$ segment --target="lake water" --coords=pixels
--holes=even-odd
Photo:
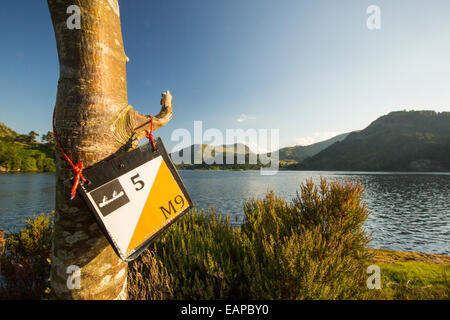
[[[371,247],[407,251],[415,251],[431,253],[450,254],[450,174],[444,173],[415,174],[405,173],[380,173],[281,171],[273,176],[261,176],[258,171],[195,171],[188,170],[179,172],[197,207],[204,208],[214,207],[221,212],[230,214],[234,223],[241,223],[243,216],[243,204],[245,200],[264,196],[267,191],[274,190],[277,194],[290,200],[295,197],[299,185],[311,177],[317,182],[321,176],[331,180],[359,179],[365,187],[364,199],[371,213],[365,225],[368,232],[373,232]],[[0,174],[0,229],[15,230],[22,226],[22,220],[36,213],[48,212],[54,208],[54,187],[55,183],[53,174]]]

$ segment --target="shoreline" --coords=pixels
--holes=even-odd
[[[369,248],[370,251],[374,253],[374,257],[372,259],[373,263],[388,264],[393,264],[407,262],[419,262],[428,264],[441,265],[446,265],[450,267],[450,255],[441,254],[437,254],[418,252],[402,251],[398,251],[386,249]]]

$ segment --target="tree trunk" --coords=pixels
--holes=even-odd
[[[138,141],[145,135],[144,130],[149,128],[149,120],[146,116],[139,114],[128,104],[125,65],[128,60],[124,51],[121,29],[118,0],[47,0],[54,28],[60,67],[60,77],[57,91],[55,116],[56,134],[65,151],[74,163],[83,162],[84,168],[136,146]],[[126,299],[127,264],[119,259],[99,228],[94,217],[80,196],[76,196],[74,200],[69,200],[71,185],[66,181],[74,176],[74,171],[57,149],[56,164],[56,188],[55,227],[51,263],[51,277],[52,291],[56,299]],[[165,92],[161,100],[162,110],[153,120],[154,131],[165,124],[172,118],[172,98],[169,92]],[[66,22],[70,16],[67,11],[71,5],[77,5],[81,10],[81,29],[69,29]],[[68,287],[68,267],[73,265],[80,268],[80,289]]]

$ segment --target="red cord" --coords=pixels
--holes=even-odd
[[[79,162],[75,165],[64,151],[56,135],[55,128],[55,115],[56,107],[53,113],[53,119],[52,123],[53,127],[53,135],[57,146],[60,151],[64,157],[71,166],[76,173],[75,180],[71,190],[71,200],[73,200],[76,194],[76,191],[80,181],[80,178],[85,184],[86,180],[82,173],[84,166],[82,162]],[[153,117],[150,115],[147,116],[150,118],[150,130],[145,130],[146,136],[152,144],[154,150],[156,150],[156,145],[154,140],[152,130],[153,132]]]
[[[55,107],[53,114],[53,123],[52,121],[53,129],[53,135],[57,146],[62,154],[71,166],[76,173],[76,175],[74,183],[71,190],[71,196],[70,200],[73,200],[75,197],[77,188],[79,184],[80,178],[83,182],[87,182],[82,173],[84,166],[82,162],[78,162],[75,166],[73,163],[66,153],[64,151],[56,135],[55,128],[55,112],[56,108]]]
[[[150,139],[149,140],[150,143],[151,141],[154,150],[156,150],[156,147],[155,142],[153,136],[153,117],[150,115],[147,116],[150,118],[150,130],[145,130],[146,134],[146,138]]]

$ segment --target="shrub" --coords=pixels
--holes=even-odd
[[[38,170],[42,171],[43,172],[54,172],[55,170],[55,163],[53,159],[49,158],[48,158],[43,154],[41,153],[37,159],[36,165],[37,165]]]
[[[173,277],[168,273],[166,268],[163,266],[162,262],[157,260],[152,252],[146,249],[139,257],[139,260],[129,263],[128,276],[129,285],[128,286],[128,299],[133,300],[165,300],[173,298]]]
[[[24,221],[25,227],[19,231],[8,235],[6,243],[6,251],[1,257],[1,271],[3,278],[0,288],[0,298],[7,299],[43,299],[49,291],[50,258],[51,250],[51,240],[53,232],[53,214],[47,215],[41,214]]]
[[[318,188],[309,180],[302,188],[296,199],[291,204],[269,192],[264,199],[248,201],[244,206],[245,221],[241,228],[232,228],[227,219],[213,212],[204,213],[195,211],[173,226],[149,248],[155,253],[149,269],[156,265],[159,273],[167,274],[170,279],[166,285],[171,288],[171,295],[166,295],[167,287],[162,293],[160,284],[152,288],[152,272],[140,273],[138,282],[129,281],[130,291],[135,292],[141,283],[147,283],[146,290],[154,296],[178,299],[340,299],[363,298],[367,296],[365,270],[370,256],[366,247],[369,239],[362,230],[362,225],[369,214],[361,200],[363,189],[360,184],[348,182],[343,185],[322,180]],[[141,270],[147,256],[134,261],[129,278],[136,279],[136,270]]]
[[[350,299],[367,297],[365,272],[370,256],[366,247],[369,240],[361,227],[369,214],[362,202],[362,185],[349,182],[344,184],[328,183],[323,179],[317,187],[310,179],[302,188],[291,204],[269,192],[265,199],[249,201],[245,207],[246,220],[241,230],[252,240],[254,251],[257,257],[258,278],[251,282],[252,286],[251,290],[254,297],[260,299]]]
[[[245,278],[250,267],[247,260],[248,256],[245,249],[245,242],[240,236],[239,230],[230,226],[228,219],[211,211],[206,213],[194,211],[186,215],[182,221],[171,226],[162,237],[149,248],[155,253],[155,258],[165,269],[171,277],[170,285],[173,294],[170,298],[179,299],[225,299],[250,298],[248,288],[250,279]],[[143,255],[133,262],[133,266],[130,270],[132,279],[136,265],[141,265],[147,257],[148,253]],[[142,274],[143,278],[142,283],[151,284],[152,274]],[[129,285],[130,291],[137,291],[138,284],[130,281]],[[152,292],[158,292],[160,288],[148,286],[146,290]],[[153,295],[169,297],[162,292]]]
[[[35,159],[31,157],[25,157],[22,162],[21,165],[21,171],[36,171],[37,169],[36,163],[36,159]]]

